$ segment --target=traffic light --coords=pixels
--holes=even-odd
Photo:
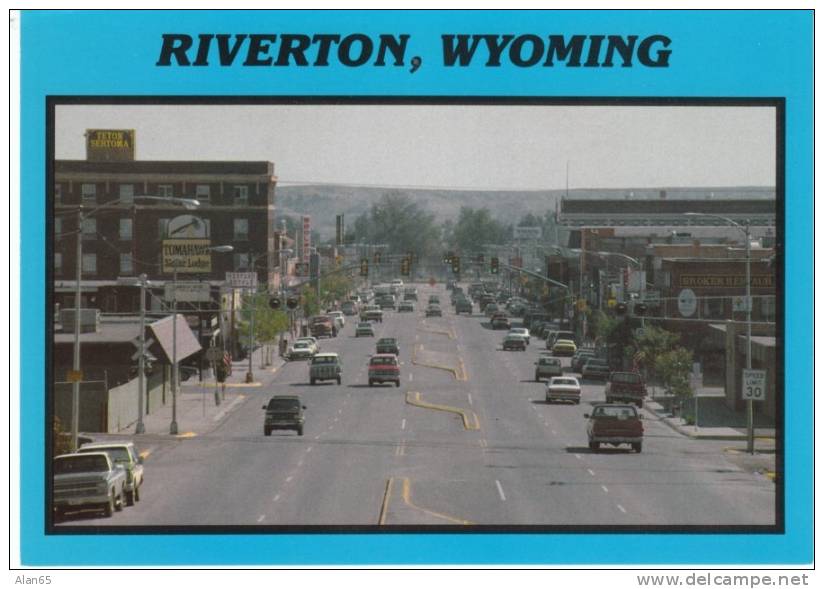
[[[369,262],[367,258],[362,258],[360,264],[360,276],[364,276],[364,277],[368,276],[369,271],[368,266],[369,266]]]
[[[452,251],[448,251],[445,255],[443,259],[443,263],[446,264],[452,264],[455,257],[454,253]]]
[[[275,296],[269,298],[268,304],[271,309],[275,310],[279,309],[281,305],[281,301],[279,297]]]
[[[452,265],[452,270],[454,274],[460,274],[461,269],[460,268],[460,261],[461,263],[460,257],[456,256],[454,256],[451,261]]]
[[[642,302],[636,302],[633,306],[633,315],[642,316],[646,313],[647,309],[647,305]]]
[[[407,277],[410,273],[410,263],[408,258],[404,258],[401,262],[401,274]]]
[[[499,261],[498,257],[492,257],[491,259],[490,272],[493,274],[498,274],[499,272]]]
[[[626,303],[620,302],[615,305],[615,309],[616,315],[625,315],[627,311],[627,307]]]
[[[291,296],[287,298],[286,304],[289,309],[292,310],[298,307],[299,303],[299,299],[295,296]]]

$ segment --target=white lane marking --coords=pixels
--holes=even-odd
[[[280,494],[278,494],[273,497],[273,502],[275,502],[279,501],[280,497]]]
[[[410,373],[409,375],[409,379],[408,379],[410,382],[413,381],[413,374]]]
[[[581,459],[582,459],[581,455],[576,453],[577,454],[574,454],[575,457],[580,460]]]
[[[551,429],[551,433],[554,435],[557,435],[557,431],[553,429],[552,431]],[[547,424],[546,424],[547,426],[549,425]]]
[[[608,493],[609,492],[607,487],[603,485],[601,487],[605,493]]]
[[[217,413],[213,418],[213,421],[218,421],[224,417],[234,406],[245,398],[244,396],[238,396],[225,408]]]
[[[402,419],[401,429],[404,430],[405,430],[406,424],[406,418]]]
[[[303,458],[302,458],[298,461],[297,466],[299,467],[303,465]]]
[[[595,476],[595,474],[593,470],[589,469],[587,469],[587,471],[591,476]]]
[[[316,435],[314,439],[316,439],[316,440],[320,438],[323,434],[322,433],[317,435]]]
[[[500,482],[496,479],[496,484],[499,495],[502,501],[506,501],[506,497]]]
[[[265,519],[265,515],[261,515],[257,520],[258,523],[260,523]]]
[[[329,426],[327,431],[331,431],[333,428],[333,426],[329,425],[331,426]]]
[[[310,446],[308,447],[307,447],[305,451],[308,453],[312,451],[312,447]]]
[[[470,405],[473,405],[473,402],[471,393],[468,393],[468,401]]]
[[[287,483],[291,481],[293,479],[293,475],[292,477],[291,475],[287,477],[286,480]]]
[[[618,508],[621,512],[626,513],[627,513],[627,511],[622,505],[618,504],[617,505]]]
[[[333,420],[333,422],[336,422],[340,419],[337,417],[336,416]]]
[[[338,412],[339,416],[342,412],[342,409],[339,409]]]

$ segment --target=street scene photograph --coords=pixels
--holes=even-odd
[[[48,533],[159,531],[516,531],[718,531],[777,532],[783,529],[783,176],[783,105],[777,101],[654,101],[505,99],[268,100],[51,98],[47,104],[49,147],[46,175],[47,257],[46,524]]]

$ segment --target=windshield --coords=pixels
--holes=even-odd
[[[552,385],[564,385],[575,386],[578,384],[576,380],[567,378],[554,378],[551,382]]]
[[[299,349],[308,348],[309,344],[305,342],[296,342],[293,347],[296,349]]]
[[[274,398],[269,400],[268,406],[268,410],[274,411],[299,410],[299,399],[292,399]]]
[[[79,453],[96,452],[106,452],[113,461],[118,462],[129,462],[130,458],[128,450],[122,447],[97,447],[85,449],[82,448],[78,450]]]
[[[315,356],[312,360],[312,365],[334,364],[338,363],[336,357],[320,356],[321,357]]]
[[[56,459],[54,463],[54,474],[67,474],[85,472],[104,472],[109,470],[109,466],[105,456],[95,455],[89,455],[80,457],[76,456],[60,458]]]
[[[370,359],[370,365],[395,365],[398,363],[394,357],[375,357]]]
[[[607,407],[597,407],[593,412],[593,417],[609,417],[621,419],[627,419],[636,417],[637,415],[635,408],[629,406]]]
[[[641,382],[640,374],[635,373],[614,373],[610,379],[614,382],[636,384]]]
[[[383,338],[378,341],[378,344],[385,345],[393,345],[397,342],[393,339],[389,338]]]

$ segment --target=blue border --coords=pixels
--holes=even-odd
[[[813,11],[623,11],[449,12],[325,11],[322,18],[310,11],[267,12],[39,11],[21,15],[21,268],[21,425],[21,560],[31,566],[141,566],[200,565],[583,564],[807,564],[813,560],[813,414],[812,394],[813,152]],[[226,537],[208,535],[46,536],[43,510],[44,320],[45,166],[46,145],[45,96],[50,95],[161,95],[539,96],[686,97],[782,97],[786,99],[786,220],[785,279],[792,304],[786,309],[785,338],[793,347],[785,356],[786,428],[785,534],[624,534],[617,540],[614,534],[330,534]],[[296,68],[155,68],[162,33],[235,32],[317,32],[410,33],[410,54],[423,56],[423,66],[413,75],[405,68]],[[439,65],[441,33],[576,34],[664,34],[672,39],[671,67],[665,69],[629,68],[445,68]]]

